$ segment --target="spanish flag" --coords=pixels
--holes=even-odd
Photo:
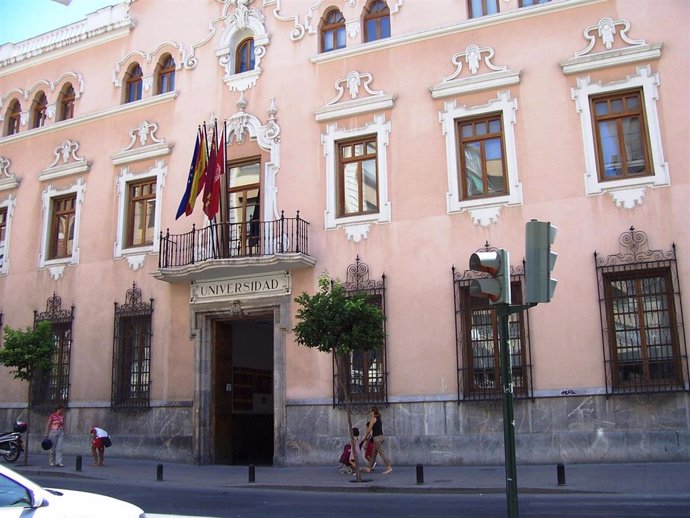
[[[186,205],[185,212],[188,217],[193,211],[195,204],[197,198],[202,191],[205,183],[205,177],[207,166],[208,155],[207,148],[207,141],[204,123],[204,127],[199,129],[197,140],[199,143],[199,150],[194,167],[194,173],[190,187],[190,193]]]
[[[200,147],[200,129],[198,129],[194,151],[192,160],[189,169],[188,178],[185,191],[178,207],[176,215],[176,219],[179,219],[187,210],[192,191],[197,163],[199,159]]]

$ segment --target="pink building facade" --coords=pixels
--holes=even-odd
[[[27,386],[0,366],[0,425],[7,430],[15,419],[30,419],[32,451],[37,451],[45,415],[58,402],[68,406],[66,453],[83,453],[94,424],[111,432],[116,455],[204,463],[322,464],[334,462],[348,432],[339,377],[356,403],[355,425],[363,428],[370,405],[381,407],[388,449],[398,463],[473,464],[503,462],[503,434],[497,326],[493,307],[469,294],[471,253],[503,247],[510,252],[512,302],[525,300],[525,223],[534,218],[557,226],[554,299],[511,317],[510,334],[518,463],[678,460],[690,459],[690,391],[685,317],[690,306],[690,234],[684,225],[690,197],[688,101],[690,39],[682,24],[690,15],[688,2],[671,0],[661,6],[642,0],[204,0],[192,1],[132,0],[98,10],[80,22],[26,41],[0,45],[0,309],[3,327],[23,328],[48,319],[55,335],[54,368],[33,380],[30,405]],[[323,274],[340,279],[350,291],[367,291],[385,312],[386,342],[381,352],[351,355],[339,373],[331,356],[298,346],[293,333],[298,294],[315,292]],[[216,213],[200,194],[188,216],[183,200],[200,126],[225,150]]]

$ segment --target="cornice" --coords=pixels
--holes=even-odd
[[[505,71],[499,71],[481,75],[463,78],[442,83],[430,87],[431,94],[433,99],[443,99],[453,97],[472,92],[476,92],[490,89],[503,88],[520,83],[520,71],[515,71],[507,70]]]
[[[92,47],[103,44],[118,38],[129,35],[135,24],[129,17],[129,6],[125,3],[121,3],[100,9],[77,22],[17,43],[7,43],[0,46],[0,76],[6,75]]]
[[[660,59],[661,55],[662,43],[659,43],[606,51],[594,54],[581,56],[562,61],[560,65],[564,74],[568,75],[581,73],[599,69],[633,63],[646,62]]]
[[[379,96],[353,100],[334,105],[328,106],[315,112],[315,121],[320,122],[329,121],[347,117],[386,110],[393,108],[395,98],[391,95],[381,95]]]
[[[146,147],[127,150],[113,155],[112,160],[113,165],[121,165],[144,160],[169,155],[172,151],[172,145],[164,142],[160,142]]]

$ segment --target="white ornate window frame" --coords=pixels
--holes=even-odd
[[[391,223],[391,204],[388,194],[388,187],[387,152],[391,127],[391,122],[386,120],[384,114],[378,114],[373,117],[373,121],[363,127],[351,129],[337,128],[337,124],[327,125],[326,133],[321,135],[321,140],[326,163],[326,200],[325,225],[326,231],[342,227],[350,241],[358,242],[367,237],[373,223]],[[337,142],[367,135],[376,135],[377,143],[378,199],[379,210],[377,213],[343,217],[337,217],[337,183],[338,167]]]
[[[277,192],[276,177],[280,168],[280,137],[281,129],[277,122],[276,116],[278,111],[274,97],[270,100],[268,111],[268,118],[266,123],[262,125],[258,117],[250,113],[246,112],[247,102],[242,94],[237,103],[238,110],[227,120],[226,135],[226,141],[228,146],[232,145],[234,140],[239,144],[244,143],[247,138],[254,140],[262,150],[269,152],[269,159],[265,162],[261,180],[262,197],[261,204],[261,221],[279,220],[280,216],[277,204]]]
[[[39,91],[45,93],[47,101],[45,124],[37,128],[26,128],[28,132],[42,129],[53,124],[61,123],[64,121],[57,121],[55,116],[57,111],[62,89],[66,83],[71,83],[75,93],[75,104],[74,108],[76,114],[80,98],[84,90],[84,80],[82,75],[72,71],[61,74],[55,81],[44,79],[35,82],[32,86],[25,90],[18,87],[12,89],[0,98],[0,127],[4,128],[4,122],[7,108],[14,99],[19,100],[21,105],[29,107],[21,114],[21,126],[28,126],[34,100]],[[7,137],[3,132],[0,138]]]
[[[501,208],[507,206],[521,205],[523,201],[522,186],[519,180],[514,125],[516,121],[517,99],[512,98],[509,91],[498,92],[496,98],[483,105],[470,107],[463,105],[458,106],[455,100],[444,102],[444,111],[438,113],[446,143],[446,156],[448,181],[447,210],[449,214],[468,211],[474,223],[486,226],[497,221]],[[465,200],[461,199],[460,178],[460,163],[458,152],[457,120],[492,113],[502,113],[506,168],[506,180],[508,187],[508,194],[485,198]]]
[[[65,189],[57,189],[51,184],[42,192],[42,211],[41,244],[39,256],[39,269],[49,268],[53,279],[59,279],[62,275],[67,264],[75,265],[79,263],[79,241],[81,213],[81,207],[83,202],[86,186],[82,177],[78,177],[73,185]],[[76,193],[74,235],[72,251],[72,256],[54,259],[48,259],[50,231],[53,199],[73,193]]]
[[[139,103],[160,96],[176,96],[176,89],[163,93],[156,93],[155,84],[158,64],[163,55],[170,54],[175,62],[175,75],[186,68],[182,66],[186,59],[184,52],[183,45],[173,41],[164,41],[150,52],[137,49],[130,52],[117,63],[112,73],[112,82],[115,88],[122,88],[121,99],[121,104]],[[135,63],[140,66],[142,73],[142,95],[139,100],[126,102],[126,78],[129,70]],[[175,82],[177,86],[177,76]]]
[[[116,180],[116,187],[118,195],[118,209],[116,239],[114,246],[114,255],[115,259],[126,258],[130,269],[135,271],[140,269],[144,263],[146,255],[154,253],[158,250],[159,242],[162,207],[162,191],[167,173],[167,167],[164,162],[159,160],[147,171],[138,173],[125,166]],[[127,218],[129,197],[128,186],[132,183],[152,178],[156,178],[156,187],[153,241],[150,245],[133,247],[126,247]]]
[[[603,84],[599,82],[592,82],[589,76],[577,77],[577,86],[571,89],[572,98],[575,102],[576,110],[580,115],[583,138],[585,165],[585,191],[588,197],[608,193],[619,207],[631,209],[643,202],[646,189],[671,185],[668,165],[664,158],[657,108],[659,79],[658,73],[652,74],[650,65],[637,67],[637,74],[629,76],[624,80]],[[644,106],[653,175],[604,182],[599,179],[594,130],[591,115],[590,99],[592,95],[641,88],[644,101]]]
[[[6,214],[5,237],[4,243],[0,243],[0,247],[2,258],[0,261],[0,275],[7,275],[9,268],[9,262],[8,253],[10,249],[11,225],[14,213],[14,209],[16,204],[16,199],[12,193],[4,201],[0,202],[0,209],[6,209]]]
[[[258,9],[247,7],[246,2],[238,1],[231,1],[226,4],[223,10],[223,15],[226,20],[226,27],[220,37],[219,46],[215,51],[220,65],[225,71],[224,80],[230,91],[243,92],[254,86],[262,72],[260,64],[266,52],[266,47],[270,42],[270,36],[266,31],[264,16]],[[235,73],[237,46],[249,36],[254,40],[254,54],[255,64],[254,69],[239,73]],[[235,11],[232,15],[228,15],[228,11],[231,6],[235,6]]]

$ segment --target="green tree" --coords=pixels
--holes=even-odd
[[[8,326],[4,327],[4,347],[0,348],[0,364],[10,368],[10,373],[17,379],[30,382],[38,370],[50,370],[52,363],[53,339],[51,324],[46,321],[42,321],[33,329],[28,327],[24,330],[14,329]]]
[[[24,330],[14,329],[8,326],[4,327],[4,345],[0,350],[0,364],[10,368],[10,373],[16,379],[29,382],[28,393],[28,405],[31,405],[31,383],[36,373],[40,371],[49,371],[52,366],[52,359],[54,340],[50,322],[41,321],[33,329],[28,327]],[[28,439],[25,449],[24,462],[26,466],[28,451]],[[29,420],[27,416],[27,425]]]
[[[293,330],[298,344],[333,355],[338,373],[342,373],[341,365],[343,357],[355,351],[368,351],[380,349],[384,345],[385,336],[383,324],[384,317],[380,308],[370,303],[370,297],[363,293],[348,293],[339,281],[323,276],[319,279],[319,291],[313,295],[303,293],[294,300],[300,305],[296,315],[297,323]],[[344,376],[339,375],[337,379],[341,390],[344,395],[351,448],[355,449],[355,440],[352,434],[352,406]],[[357,460],[355,469],[357,481],[361,483],[361,474]]]

